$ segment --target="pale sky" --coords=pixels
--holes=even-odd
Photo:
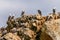
[[[41,10],[43,15],[47,15],[48,13],[52,12],[52,10],[55,6],[56,8],[57,9],[55,10],[60,11],[60,0],[0,0],[0,26],[5,26],[6,24],[7,19],[10,13],[11,15],[15,14],[15,17],[19,17],[22,10],[26,10],[24,11],[28,14],[33,14],[37,13],[37,10],[40,9]]]

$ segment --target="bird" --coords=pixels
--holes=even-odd
[[[38,10],[38,12],[41,16],[42,15],[41,10]]]
[[[54,7],[53,10],[53,15],[56,13],[56,9]]]
[[[25,14],[24,13],[26,12],[22,11],[21,16]]]

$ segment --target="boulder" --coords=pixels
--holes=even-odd
[[[17,35],[12,34],[14,33],[8,33],[2,37],[7,40],[21,40],[19,36]]]
[[[45,22],[42,29],[44,28],[45,29],[41,31],[45,31],[48,35],[50,35],[53,40],[60,40],[60,19],[56,19],[58,20],[53,20]]]

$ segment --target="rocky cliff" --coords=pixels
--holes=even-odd
[[[32,15],[25,15],[23,11],[22,12],[21,16],[17,18],[14,18],[14,16],[9,16],[7,22],[7,27],[5,28],[1,27],[3,28],[0,28],[0,40],[60,40],[60,13],[55,13],[54,9],[53,12],[53,13],[46,16],[42,16],[41,12],[42,11],[38,10],[38,14]]]

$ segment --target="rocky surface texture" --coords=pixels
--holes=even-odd
[[[50,14],[46,16],[42,16],[42,14],[40,10],[38,10],[38,14],[32,15],[26,15],[25,16],[24,11],[22,11],[21,16],[17,18],[14,18],[14,16],[9,16],[7,22],[7,27],[3,28],[4,27],[0,28],[0,40],[60,40],[60,13],[59,12],[57,13],[56,14],[55,9],[53,9],[53,13]]]
[[[45,32],[51,36],[54,40],[60,40],[60,19],[56,19],[58,20],[54,20],[45,22],[45,24],[44,24],[46,28],[46,31]]]

